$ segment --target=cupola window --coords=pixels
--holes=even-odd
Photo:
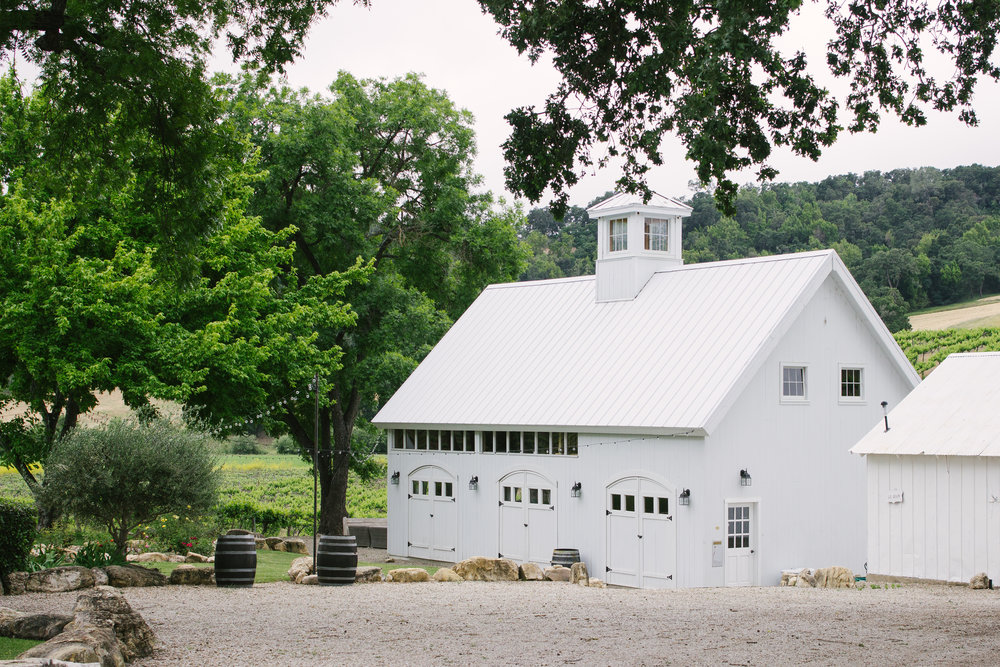
[[[609,221],[609,252],[623,251],[627,249],[627,218],[615,219]]]
[[[644,235],[644,247],[646,250],[659,251],[668,251],[667,219],[645,218]]]

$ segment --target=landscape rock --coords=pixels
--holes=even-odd
[[[432,577],[433,580],[439,582],[460,582],[465,580],[461,577],[450,568],[439,568]]]
[[[816,581],[814,576],[808,568],[804,568],[797,575],[795,586],[798,587],[816,587]]]
[[[77,566],[62,566],[64,567],[51,568],[29,573],[25,585],[25,591],[30,592],[42,592],[46,593],[70,591],[94,587],[95,579],[90,569]]]
[[[126,562],[137,562],[140,554],[139,554],[130,553],[126,555]]]
[[[167,562],[176,563],[185,563],[186,561],[184,556],[177,554],[167,554]]]
[[[28,572],[15,572],[8,575],[8,585],[4,593],[6,595],[18,595],[26,593],[26,584],[28,577]]]
[[[114,632],[109,627],[96,627],[90,626],[65,631],[57,636],[22,653],[18,658],[22,660],[32,658],[41,658],[46,660],[43,664],[60,664],[52,661],[64,661],[72,663],[98,663],[102,667],[123,667],[126,663]]]
[[[156,562],[169,562],[169,557],[167,554],[159,552],[145,552],[147,553],[138,554],[133,562],[143,563]]]
[[[544,578],[550,581],[567,582],[571,581],[571,570],[560,565],[545,568],[544,573]]]
[[[156,638],[153,632],[140,614],[133,610],[124,596],[112,587],[104,586],[85,592],[78,597],[74,610],[73,621],[66,626],[63,635],[78,632],[87,632],[92,628],[110,630],[117,639],[117,643],[124,661],[130,663],[140,658],[152,655]]]
[[[356,567],[355,582],[358,583],[371,583],[382,582],[382,571],[380,567],[374,566]]]
[[[259,550],[268,549],[266,538],[262,538],[256,537],[255,540],[255,549]]]
[[[600,579],[594,578],[589,578],[589,587],[600,588],[606,588],[606,583]]]
[[[94,576],[95,582],[95,586],[109,585],[109,581],[107,573],[103,568],[95,567],[90,569]]]
[[[313,573],[313,562],[311,557],[302,557],[294,559],[287,573],[290,580],[296,583],[302,583],[303,578]]]
[[[582,562],[577,562],[572,564],[571,569],[571,583],[585,586],[589,586],[589,574],[585,564]]]
[[[72,619],[70,615],[56,614],[32,614],[0,607],[0,636],[22,639],[47,640],[59,634]]]
[[[279,551],[284,551],[284,549],[278,547],[285,541],[280,537],[268,537],[264,538],[268,549]]]
[[[970,583],[970,589],[989,589],[989,579],[986,573],[978,573],[971,578]]]
[[[58,660],[52,660],[41,658],[29,658],[27,659],[17,659],[0,662],[5,667],[100,667],[100,663],[89,663],[69,662]]]
[[[460,562],[450,568],[457,574],[465,580],[488,581],[518,581],[518,564],[509,559],[497,558],[473,557]]]
[[[190,563],[205,563],[209,562],[209,557],[203,555],[198,553],[189,551],[185,557],[185,562]]]
[[[312,575],[305,576],[299,583],[306,585],[318,585],[318,575],[314,574],[310,574]]]
[[[184,564],[177,567],[169,576],[169,583],[173,585],[215,585],[214,572],[214,568],[202,567],[198,567],[194,565]]]
[[[403,583],[408,583],[425,582],[430,581],[430,577],[425,569],[418,568],[400,568],[389,571],[386,577],[386,582]]]
[[[307,554],[309,553],[304,540],[300,538],[287,538],[283,540],[282,544],[284,548],[282,550],[290,553]]]
[[[519,579],[527,581],[543,581],[545,577],[541,567],[534,563],[525,563],[519,567]]]
[[[167,585],[168,581],[167,577],[155,569],[147,568],[135,565],[119,566],[114,565],[104,568],[108,575],[109,585],[120,588],[125,587],[136,587],[159,586]]]
[[[817,569],[813,574],[816,587],[825,588],[853,588],[855,581],[853,571],[846,567],[830,567]]]

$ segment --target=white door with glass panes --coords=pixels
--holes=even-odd
[[[557,529],[555,495],[555,485],[540,475],[525,471],[519,471],[506,476],[499,481],[499,508],[500,516],[499,555],[521,563],[530,562],[548,565],[557,546]]]
[[[413,471],[408,478],[407,498],[408,508],[408,556],[439,560],[454,561],[456,554],[457,534],[456,479],[444,470],[434,466],[426,466]]]
[[[646,588],[674,588],[676,584],[676,531],[673,513],[675,498],[674,492],[650,478],[630,477],[615,482],[607,488],[606,523],[607,547],[606,580],[610,584]]]
[[[726,545],[725,582],[727,586],[757,586],[756,519],[756,503],[726,504]]]

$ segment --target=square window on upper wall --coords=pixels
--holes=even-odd
[[[839,368],[839,402],[846,404],[863,404],[865,401],[864,372],[864,368],[859,365],[848,365],[842,364]]]
[[[780,396],[781,402],[794,403],[805,403],[808,399],[808,367],[803,364],[784,364],[780,365]]]

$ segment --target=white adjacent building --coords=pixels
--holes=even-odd
[[[841,565],[861,571],[865,558],[865,482],[863,462],[848,450],[882,416],[881,401],[897,404],[920,380],[838,256],[832,250],[691,265],[681,263],[681,223],[691,210],[681,202],[658,195],[645,204],[630,195],[617,195],[589,209],[598,220],[599,245],[595,276],[495,285],[487,287],[373,420],[390,434],[388,550],[393,554],[452,561],[482,555],[548,564],[555,548],[577,548],[592,574],[614,584],[649,588],[776,584],[783,568]]]
[[[968,582],[973,575],[983,572],[1000,582],[1000,352],[951,354],[909,395],[888,413],[886,422],[881,422],[854,445],[852,452],[866,456],[867,473],[868,525],[868,570],[873,574],[935,581]]]

